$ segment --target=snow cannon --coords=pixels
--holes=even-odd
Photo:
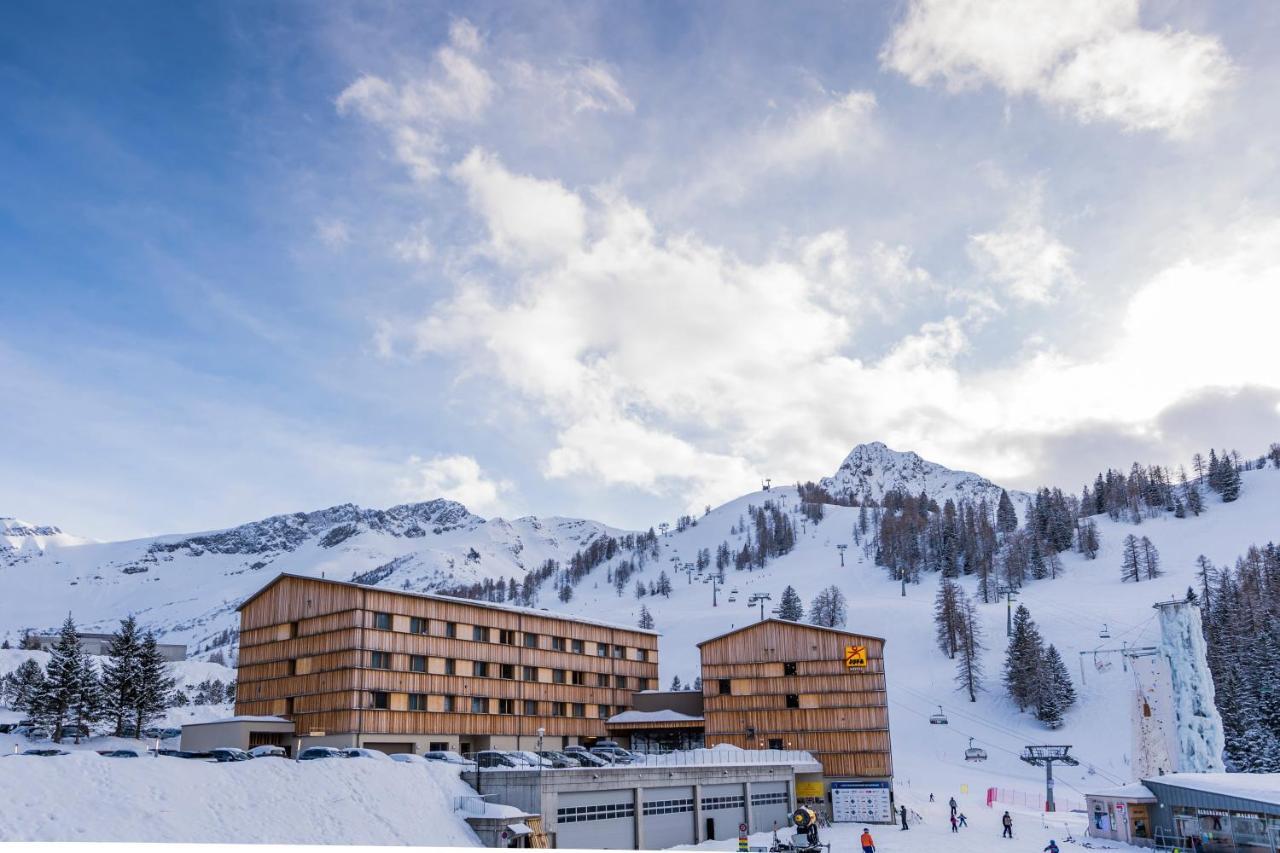
[[[791,817],[793,826],[797,831],[794,841],[796,849],[811,849],[819,847],[818,822],[818,816],[814,810],[805,806],[801,806],[794,811]],[[804,843],[803,848],[801,844],[802,838]]]

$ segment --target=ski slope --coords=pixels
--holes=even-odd
[[[796,549],[755,572],[729,570],[714,607],[711,585],[672,571],[676,565],[694,561],[699,548],[715,549],[723,540],[742,545],[729,531],[750,505],[772,500],[793,511],[799,506],[794,487],[746,495],[699,518],[697,526],[661,538],[661,559],[649,562],[638,577],[647,583],[665,568],[673,581],[672,597],[635,598],[630,584],[620,599],[600,567],[576,589],[573,601],[555,608],[634,624],[642,604],[650,610],[662,635],[660,663],[663,689],[676,674],[686,683],[698,673],[697,642],[760,618],[760,609],[746,605],[751,593],[769,593],[775,606],[786,584],[794,585],[807,606],[815,593],[829,584],[839,585],[849,602],[848,629],[884,638],[895,772],[899,785],[951,794],[965,785],[976,795],[989,787],[1014,788],[1038,797],[1044,786],[1044,772],[1018,760],[1024,745],[1040,743],[1071,744],[1082,766],[1056,769],[1058,800],[1083,802],[1085,790],[1131,781],[1131,708],[1136,681],[1117,655],[1100,655],[1098,661],[1113,663],[1105,672],[1095,666],[1094,651],[1158,645],[1160,635],[1153,602],[1183,596],[1193,581],[1195,556],[1203,553],[1219,565],[1230,564],[1252,543],[1262,544],[1280,534],[1280,470],[1245,471],[1242,499],[1227,506],[1210,497],[1207,512],[1198,518],[1161,517],[1136,526],[1097,516],[1103,546],[1096,561],[1071,553],[1062,554],[1064,575],[1055,580],[1031,581],[1016,598],[1029,608],[1047,642],[1057,646],[1070,670],[1080,698],[1061,729],[1051,732],[1007,701],[999,682],[1006,642],[1006,603],[980,605],[986,645],[984,690],[972,704],[953,685],[954,665],[935,647],[932,609],[939,577],[926,574],[919,585],[907,585],[906,596],[852,539],[857,509],[827,506],[825,519],[815,526],[794,515],[799,540]],[[1149,536],[1161,554],[1165,577],[1135,584],[1120,581],[1120,546],[1128,532]],[[990,756],[981,764],[964,762],[969,736]],[[950,721],[948,726],[930,725],[927,718],[942,706]],[[835,545],[848,544],[843,569]],[[972,596],[977,583],[966,577],[961,581]],[[1112,638],[1098,637],[1105,623]]]

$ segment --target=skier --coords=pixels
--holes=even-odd
[[[901,830],[908,830],[909,828],[907,822],[907,812],[905,805],[901,805],[899,811],[900,811],[901,825]]]
[[[1054,840],[1050,840],[1049,844],[1043,849],[1043,853],[1061,853],[1059,848]]]
[[[958,833],[958,820],[954,812],[950,818],[951,833]]]
[[[953,816],[957,813],[957,802],[954,797],[950,797],[949,803],[950,809]]]
[[[875,853],[875,846],[872,837],[869,832],[869,829],[864,827],[860,840],[862,847],[863,853]]]
[[[1008,811],[1005,811],[1002,817],[1002,823],[1003,829],[1002,838],[1006,837],[1012,839],[1012,819]]]
[[[958,814],[959,827],[967,827],[967,820],[966,816],[962,813]]]
[[[935,802],[933,793],[929,793],[929,801],[930,803]]]

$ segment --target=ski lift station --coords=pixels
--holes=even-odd
[[[1214,853],[1275,853],[1280,850],[1280,774],[1173,773],[1146,779],[1139,783],[1087,793],[1090,837],[1121,842],[1135,846]]]

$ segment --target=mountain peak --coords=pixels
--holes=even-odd
[[[915,451],[895,451],[879,440],[857,445],[851,450],[833,476],[821,479],[820,484],[832,496],[849,499],[881,501],[886,493],[897,490],[915,494],[924,492],[941,503],[948,499],[976,501],[985,499],[994,509],[1002,487],[973,472],[954,470],[922,458]],[[1016,503],[1021,495],[1010,492]]]

